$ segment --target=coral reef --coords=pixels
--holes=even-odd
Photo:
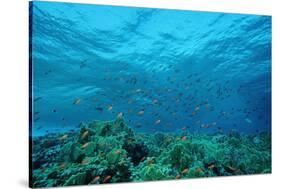
[[[162,133],[158,132],[153,134],[143,133],[136,133],[129,127],[125,123],[124,118],[119,118],[113,121],[97,121],[87,124],[81,123],[78,130],[59,134],[50,134],[43,136],[32,138],[32,187],[68,186],[72,185],[93,184],[125,182],[171,179],[190,178],[220,176],[251,174],[262,174],[271,172],[271,135],[268,133],[260,133],[253,135],[243,135],[234,131],[227,134],[218,133],[212,134],[194,134],[185,132],[177,133]]]

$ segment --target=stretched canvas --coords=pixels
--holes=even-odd
[[[49,187],[79,185],[183,179],[271,173],[271,16],[258,15],[145,8],[36,1],[30,3],[30,166],[30,187]]]

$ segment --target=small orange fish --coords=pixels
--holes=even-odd
[[[142,110],[138,112],[139,117],[140,116],[144,114],[144,110]]]
[[[106,176],[103,181],[103,183],[106,183],[113,177],[109,175],[110,176]]]
[[[113,108],[113,106],[111,105],[109,106],[108,107],[108,111],[111,111]]]
[[[227,166],[228,169],[233,172],[237,171],[237,169],[231,166]]]
[[[180,173],[183,174],[184,174],[188,172],[189,170],[190,169],[186,168]]]
[[[73,104],[76,105],[80,104],[81,100],[82,99],[78,98],[74,100]]]
[[[90,144],[88,142],[83,145],[82,146],[81,148],[85,148]]]
[[[63,164],[62,162],[59,166],[60,169],[63,169],[65,166],[64,162]]]
[[[140,161],[143,161],[147,158],[145,156],[141,158]]]
[[[212,170],[212,168],[213,170],[215,166],[216,165],[212,164],[208,166],[208,169]]]
[[[179,174],[174,178],[176,179],[180,179],[181,177],[181,175]]]
[[[86,159],[85,159],[81,162],[83,165],[88,164],[88,160]]]
[[[159,119],[155,121],[155,124],[160,124],[161,120]]]
[[[181,139],[182,141],[186,141],[187,140],[187,136],[183,136]]]
[[[60,140],[64,140],[69,136],[67,134],[63,135],[63,136],[58,139]]]
[[[117,118],[122,118],[123,117],[123,113],[121,111],[119,114],[118,112]]]
[[[153,164],[154,162],[154,160],[152,159],[148,159],[148,164]]]
[[[93,183],[95,183],[100,180],[100,176],[96,176],[93,180]]]
[[[203,171],[202,168],[198,168],[194,171],[197,173],[199,173]]]
[[[82,140],[86,138],[84,137],[87,137],[89,133],[89,131],[85,131],[82,135],[81,138]]]

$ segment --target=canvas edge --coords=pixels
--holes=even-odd
[[[28,104],[29,108],[29,137],[29,150],[28,155],[29,153],[29,174],[28,185],[31,189],[33,187],[32,170],[33,166],[32,165],[32,124],[33,126],[32,117],[33,108],[32,105],[32,72],[33,74],[32,65],[32,24],[33,16],[32,11],[33,7],[33,3],[34,2],[30,1],[28,3],[29,9],[29,13],[28,11],[29,17],[29,26],[28,24],[29,29],[28,38],[29,36],[28,42],[29,40],[29,61],[28,66],[29,74],[28,72],[29,86],[29,100]]]

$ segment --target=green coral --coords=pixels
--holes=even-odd
[[[149,165],[148,165],[142,168],[142,170],[140,172],[141,179],[145,181],[154,180],[159,180],[166,179],[167,176],[164,173],[164,172],[160,166],[156,164],[151,164]]]
[[[74,143],[67,143],[67,144],[63,146],[59,157],[59,160],[65,162],[69,162],[80,163],[83,159],[85,157],[85,153],[81,150],[78,144]]]
[[[65,182],[64,186],[80,185],[85,184],[86,178],[86,173],[84,172],[80,173],[79,173],[75,175],[73,175]]]
[[[126,157],[126,151],[122,149],[118,149],[116,148],[114,149],[113,149],[108,153],[106,157],[107,161],[109,164],[110,165],[114,165],[123,161],[124,161],[124,160]]]
[[[82,123],[78,132],[65,133],[54,135],[49,135],[39,138],[34,138],[33,156],[32,158],[33,162],[32,187],[39,187],[68,186],[70,185],[109,183],[136,181],[158,180],[180,178],[190,178],[233,175],[271,173],[271,135],[268,133],[260,133],[252,135],[242,135],[235,131],[232,131],[228,134],[194,134],[186,132],[178,133],[157,133],[153,134],[143,133],[134,133],[132,129],[127,126],[123,117],[113,121],[96,121],[89,124]],[[62,136],[67,136],[67,138],[61,140]],[[111,178],[105,182],[105,178]],[[45,142],[48,140],[52,142]]]
[[[188,167],[192,160],[192,158],[189,153],[188,153],[184,150],[186,149],[184,144],[182,143],[175,143],[177,144],[173,145],[170,151],[167,152],[169,153],[164,153],[163,161],[161,161],[165,164],[170,164],[175,167],[181,169]]]

